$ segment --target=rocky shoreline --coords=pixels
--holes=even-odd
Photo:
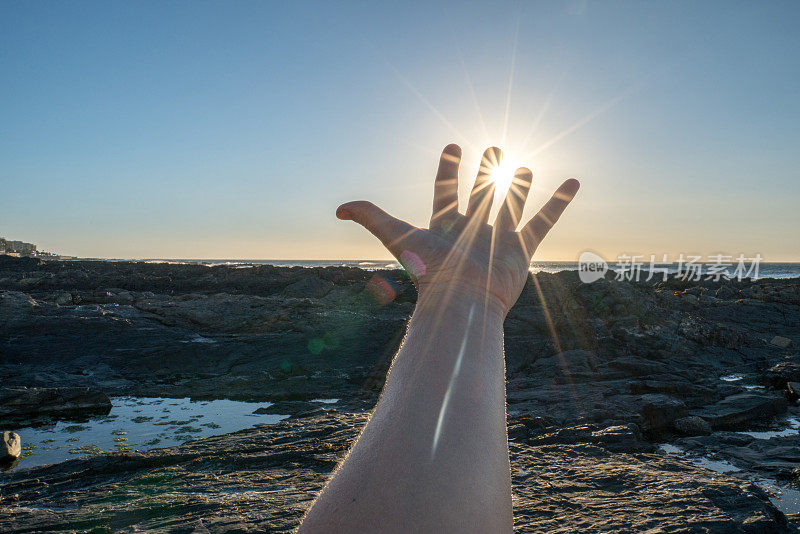
[[[367,414],[331,412],[292,419],[274,425],[190,442],[178,447],[147,452],[78,459],[14,474],[4,482],[5,503],[0,513],[0,527],[9,532],[57,531],[291,532],[363,426]],[[651,529],[658,532],[786,532],[792,527],[757,486],[696,467],[680,460],[660,454],[612,451],[600,442],[538,443],[514,438],[511,443],[516,529],[520,532],[639,532]]]
[[[58,394],[34,388],[90,388],[86,395],[221,398],[276,402],[270,409],[295,416],[277,425],[194,441],[171,449],[100,457],[2,473],[0,525],[8,531],[109,529],[183,531],[190,523],[211,531],[290,531],[355,435],[380,391],[390,359],[401,339],[416,298],[414,287],[402,271],[365,271],[354,268],[281,268],[87,261],[53,261],[0,257],[0,400],[27,394],[57,400]],[[800,491],[800,434],[758,435],[790,425],[800,414],[797,404],[800,376],[800,280],[622,282],[605,279],[586,286],[574,272],[534,275],[505,323],[509,425],[518,530],[546,532],[628,532],[660,527],[663,532],[794,532],[800,518],[782,513],[752,481],[765,477]],[[722,476],[662,451],[665,442],[691,457],[724,461],[738,471]],[[68,413],[15,414],[10,402],[0,402],[4,428],[13,431],[36,417],[69,417]],[[342,398],[336,409],[312,408],[307,401],[321,396]]]

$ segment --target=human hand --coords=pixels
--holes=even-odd
[[[499,148],[490,148],[483,155],[479,172],[472,189],[466,214],[458,212],[458,169],[461,159],[461,148],[451,143],[443,151],[435,181],[432,217],[428,229],[421,229],[388,214],[370,202],[356,201],[341,205],[336,212],[338,218],[357,222],[373,233],[400,262],[413,278],[419,290],[419,302],[448,301],[453,298],[470,297],[505,315],[515,303],[525,284],[532,256],[538,245],[576,194],[580,184],[574,179],[566,180],[536,215],[517,232],[532,179],[532,172],[525,167],[518,168],[493,226],[488,220],[495,194],[491,171],[500,164],[502,153]]]

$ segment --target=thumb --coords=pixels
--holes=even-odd
[[[342,220],[352,220],[363,226],[380,240],[383,244],[397,259],[404,249],[403,245],[409,237],[419,229],[408,223],[392,216],[368,201],[355,201],[340,205],[336,212],[337,217]]]

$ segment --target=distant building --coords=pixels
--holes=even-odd
[[[23,256],[28,256],[44,258],[59,258],[59,255],[49,252],[38,250],[36,244],[13,240],[9,240],[0,236],[0,255]]]
[[[21,254],[36,254],[37,250],[35,244],[18,241],[6,241],[6,252],[13,252]]]

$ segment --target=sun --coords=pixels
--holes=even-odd
[[[515,169],[513,165],[509,163],[507,159],[505,159],[499,164],[491,167],[489,171],[490,177],[495,184],[496,191],[499,193],[504,195],[510,187],[514,178]]]

